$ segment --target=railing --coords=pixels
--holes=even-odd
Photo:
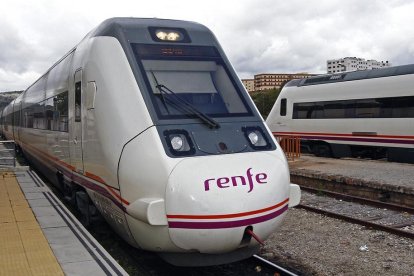
[[[4,141],[0,141],[0,167],[16,167],[16,156],[15,145],[15,141],[11,140],[8,140]]]
[[[275,136],[276,139],[279,144],[282,148],[285,154],[288,159],[293,161],[296,158],[300,158],[301,154],[301,146],[300,137],[296,136]]]

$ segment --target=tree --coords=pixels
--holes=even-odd
[[[266,118],[270,112],[280,92],[280,89],[274,89],[268,90],[258,91],[251,93],[251,96],[255,104],[259,110],[259,111],[264,118]]]

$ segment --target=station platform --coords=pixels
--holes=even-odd
[[[35,173],[35,172],[25,167],[18,169],[4,169],[0,171],[0,275],[129,275],[88,232]]]
[[[291,182],[306,186],[320,187],[324,185],[329,186],[331,191],[337,189],[357,192],[361,195],[372,199],[376,199],[409,206],[414,206],[414,164],[397,163],[379,160],[373,160],[349,158],[342,158],[340,159],[317,157],[305,154],[289,163],[291,176]]]

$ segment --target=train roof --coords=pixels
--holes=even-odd
[[[347,72],[336,74],[322,75],[311,77],[304,79],[296,79],[291,81],[286,84],[286,86],[303,86],[324,84],[349,81],[367,79],[395,76],[411,74],[414,74],[414,64],[410,64],[408,65],[396,66],[392,67],[375,69],[370,70],[358,71]]]
[[[150,38],[147,37],[147,29],[152,26],[156,27],[165,28],[173,27],[174,28],[182,28],[188,31],[195,32],[191,35],[196,38],[198,43],[208,43],[212,40],[209,34],[207,39],[205,33],[211,33],[211,31],[205,26],[199,23],[188,21],[170,19],[150,18],[119,17],[118,17],[114,17],[105,20],[87,34],[80,43],[88,38],[102,36],[108,36],[116,38],[121,44],[123,48],[132,40],[136,40],[137,35],[152,42]],[[76,45],[60,59],[56,62],[42,75],[25,90],[27,90],[71,53],[76,50],[77,46]],[[131,30],[135,31],[135,33],[129,31]],[[200,35],[204,33],[204,35]]]
[[[209,31],[208,28],[201,24],[195,22],[179,20],[170,19],[148,18],[119,17],[114,17],[116,18],[111,18],[104,21],[88,34],[87,37],[106,36],[111,36],[116,38],[120,37],[122,32],[124,32],[129,29],[134,29],[135,31],[140,29],[145,30],[152,26],[157,27],[167,27],[182,28],[188,30],[205,31]]]

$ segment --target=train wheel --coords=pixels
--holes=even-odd
[[[99,214],[96,208],[92,203],[88,195],[85,191],[77,191],[76,194],[76,206],[79,211],[80,212],[82,217],[81,220],[82,224],[86,227],[90,226],[91,223],[99,219]]]
[[[327,144],[317,144],[312,147],[312,152],[318,157],[332,157],[332,151],[329,145]]]

